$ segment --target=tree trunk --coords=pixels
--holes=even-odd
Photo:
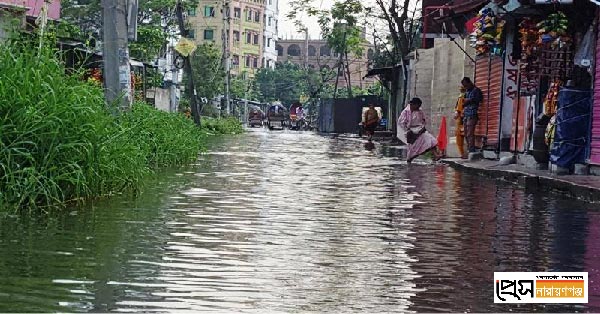
[[[350,66],[348,59],[348,53],[346,50],[345,55],[345,61],[347,77],[347,84],[348,96],[349,98],[353,98],[352,87],[351,77]]]
[[[190,98],[190,105],[193,119],[196,125],[201,126],[200,113],[200,109],[197,103],[197,100],[192,68],[191,63],[191,58],[188,56],[182,56],[184,63],[184,72],[188,78],[186,90]],[[181,36],[185,37],[187,33],[185,26],[183,15],[183,10],[181,1],[177,1],[176,13],[178,20],[178,24]]]

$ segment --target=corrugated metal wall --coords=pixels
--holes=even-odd
[[[600,66],[597,61],[600,60],[600,35],[596,45],[596,59],[594,84],[594,88],[592,114],[591,139],[590,163],[596,164],[600,164]]]
[[[502,58],[494,56],[491,59],[487,56],[479,58],[476,62],[476,76],[475,85],[481,89],[483,93],[483,104],[479,110],[479,122],[475,133],[480,139],[487,136],[487,144],[485,148],[494,149],[498,148],[498,137],[500,129],[500,102],[502,90],[503,66]],[[491,61],[491,71],[489,67]],[[481,144],[481,139],[477,141]]]

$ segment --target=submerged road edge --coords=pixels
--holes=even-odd
[[[532,170],[524,169],[500,169],[491,167],[498,167],[497,164],[491,166],[483,162],[470,162],[459,159],[442,159],[441,162],[452,167],[452,168],[474,174],[483,175],[492,178],[519,185],[530,191],[548,191],[561,194],[561,195],[594,203],[600,203],[600,181],[597,177],[589,176],[569,176],[561,177],[550,174],[537,173]],[[595,186],[589,183],[595,183]]]

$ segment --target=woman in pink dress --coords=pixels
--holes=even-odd
[[[426,122],[425,115],[420,109],[422,102],[419,98],[413,98],[402,112],[398,120],[398,127],[406,133],[408,149],[407,154],[407,162],[411,163],[413,159],[429,151],[434,152],[434,160],[437,160],[442,156],[437,149],[437,139],[426,130],[425,127]]]

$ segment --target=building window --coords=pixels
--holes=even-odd
[[[259,45],[259,36],[258,34],[254,34],[253,39],[254,39],[253,42],[254,45]]]
[[[278,57],[279,56],[283,56],[284,49],[281,45],[277,44],[276,47]]]
[[[251,65],[251,58],[250,56],[246,56],[245,59],[246,59],[245,61],[245,65],[248,69]]]
[[[232,61],[233,65],[237,67],[238,65],[239,67],[240,58],[239,60],[239,55],[233,55]]]
[[[269,5],[272,5],[274,3],[272,1],[274,0],[269,0]]]
[[[204,15],[206,17],[214,17],[215,15],[215,11],[214,7],[209,6],[205,6]]]
[[[214,30],[210,29],[206,29],[205,31],[204,29],[204,40],[213,40],[214,38]]]
[[[272,17],[269,17],[268,20],[268,26],[271,26],[272,24]]]
[[[292,56],[296,57],[297,56],[301,56],[301,50],[300,46],[296,44],[293,44],[288,47],[287,52],[288,56]]]
[[[235,9],[234,7],[234,18],[238,19],[241,18],[241,8],[236,7]]]
[[[187,31],[188,35],[188,38],[193,39],[195,38],[195,30],[189,30]]]
[[[239,31],[233,31],[233,37],[235,42],[239,42],[240,40],[240,35]]]
[[[253,11],[249,9],[247,12],[247,21],[252,21],[253,13]]]
[[[192,7],[194,8],[189,8],[187,12],[188,14],[188,16],[196,16],[196,7]]]
[[[254,20],[256,23],[260,23],[260,12],[255,12],[254,16]]]
[[[320,47],[320,56],[331,56],[331,50],[329,46],[328,46],[325,45]]]
[[[246,44],[251,44],[252,40],[252,34],[250,32],[246,32]]]
[[[259,67],[258,64],[258,58],[253,58],[253,66],[254,68],[258,68]]]
[[[271,47],[271,38],[268,38],[267,41],[267,47]]]

